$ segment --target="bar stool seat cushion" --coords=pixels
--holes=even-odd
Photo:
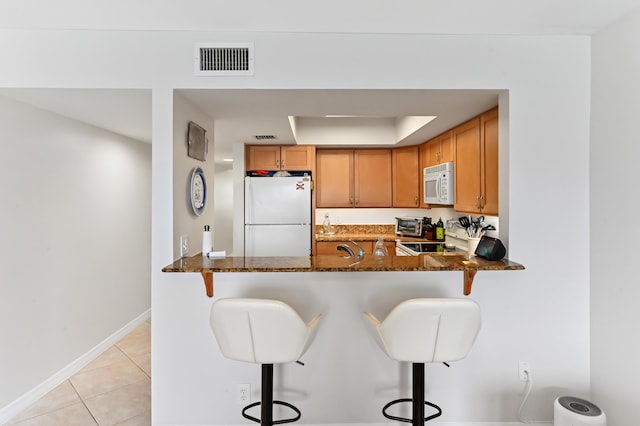
[[[210,324],[223,355],[229,359],[260,364],[272,364],[293,362],[298,360],[305,352],[316,334],[317,328],[321,315],[318,315],[306,324],[295,310],[285,303],[277,300],[244,298],[227,298],[215,301],[212,306],[210,317]]]
[[[419,298],[405,301],[396,306],[382,322],[369,312],[364,313],[376,341],[389,358],[399,361],[418,363],[445,362],[460,360],[467,356],[473,345],[480,328],[480,309],[477,303],[470,299],[452,298]]]

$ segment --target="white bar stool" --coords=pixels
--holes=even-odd
[[[262,364],[261,393],[261,401],[247,405],[242,411],[243,417],[266,426],[297,421],[301,416],[300,409],[286,402],[273,400],[273,364],[298,362],[309,346],[315,335],[321,315],[318,315],[306,324],[293,308],[281,301],[264,299],[238,298],[218,299],[213,303],[210,314],[210,324],[218,344],[225,358],[241,361]],[[297,413],[295,417],[273,421],[273,404],[285,406]],[[246,410],[261,404],[261,419],[248,415]]]
[[[424,400],[425,383],[424,368],[425,363],[443,362],[448,366],[447,362],[459,360],[465,358],[473,345],[480,328],[480,309],[477,303],[470,299],[450,298],[419,298],[405,301],[396,306],[382,322],[368,312],[364,314],[378,344],[390,359],[412,363],[412,378],[413,382],[412,397],[393,400],[384,406],[382,413],[387,419],[411,423],[415,426],[424,425],[426,421],[434,419],[442,414],[441,408],[435,404]],[[389,415],[386,409],[403,402],[412,402],[412,419]],[[435,408],[437,412],[425,418],[425,405]]]

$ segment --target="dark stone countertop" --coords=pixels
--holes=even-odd
[[[423,254],[416,256],[394,256],[380,257],[366,256],[360,261],[356,258],[346,258],[334,255],[323,255],[306,257],[230,257],[218,259],[210,259],[199,254],[194,256],[178,259],[161,270],[165,272],[190,272],[201,273],[204,278],[208,296],[213,297],[213,273],[254,272],[344,272],[427,271],[464,271],[464,294],[470,294],[473,278],[478,271],[489,270],[523,270],[524,266],[506,259],[492,261],[476,256],[469,257],[466,253],[456,252]]]

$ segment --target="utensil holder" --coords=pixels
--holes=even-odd
[[[468,255],[471,256],[475,256],[475,252],[480,240],[480,238],[470,238],[472,237],[468,238]]]

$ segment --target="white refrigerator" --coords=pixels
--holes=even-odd
[[[311,179],[309,175],[298,177],[245,177],[245,256],[311,256]]]

